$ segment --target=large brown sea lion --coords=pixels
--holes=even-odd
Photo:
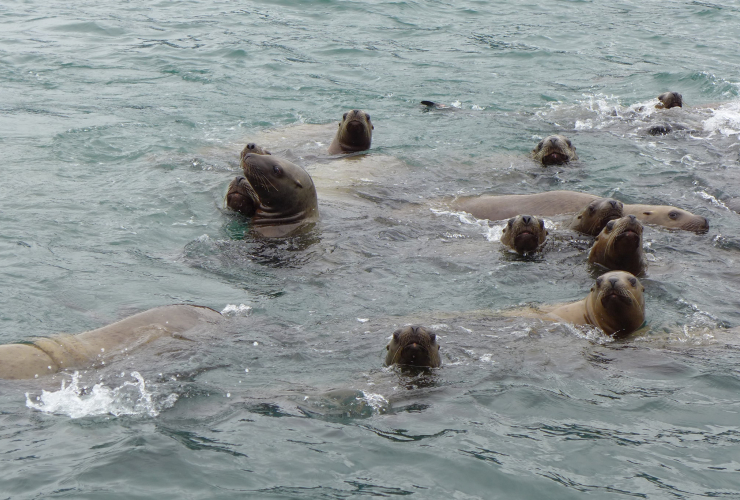
[[[533,159],[546,166],[550,165],[563,164],[578,159],[576,149],[568,138],[562,135],[550,135],[541,140],[531,152]]]
[[[508,220],[507,225],[502,229],[501,243],[512,249],[521,255],[537,251],[545,242],[548,232],[545,228],[544,220],[528,215],[519,215]]]
[[[563,321],[579,325],[591,325],[601,328],[606,334],[614,336],[626,336],[638,329],[644,324],[645,320],[644,288],[638,279],[630,273],[623,271],[611,271],[598,278],[587,297],[579,301],[558,307],[548,313],[544,318],[555,321]]]
[[[609,221],[596,238],[589,254],[588,261],[595,264],[599,264],[609,269],[626,271],[637,276],[643,274],[647,267],[647,263],[642,242],[643,227],[639,220],[632,214],[619,219]]]
[[[370,119],[370,115],[361,110],[354,109],[343,114],[343,119],[339,123],[338,131],[328,149],[329,154],[349,153],[367,150],[371,146],[373,126]]]
[[[439,345],[436,341],[436,334],[420,326],[407,326],[395,331],[390,342],[386,347],[387,351],[385,362],[386,366],[396,365],[409,367],[426,368],[440,367],[441,361],[439,354]]]
[[[78,369],[90,367],[124,351],[128,351],[164,336],[179,337],[198,326],[207,323],[214,323],[222,317],[218,312],[206,307],[183,305],[170,305],[156,308],[140,313],[104,327],[74,335],[61,335],[37,339],[27,344],[14,344],[0,345],[0,379],[26,379],[55,373],[65,369]]]
[[[579,212],[587,205],[599,197],[585,193],[570,191],[550,191],[548,192],[526,195],[487,195],[475,197],[458,199],[453,202],[453,208],[465,211],[480,219],[504,220],[522,213],[526,213],[538,216],[551,216]],[[672,206],[658,205],[651,205],[625,204],[623,210],[625,215],[633,215],[644,223],[659,225],[673,229],[679,229],[696,232],[706,232],[709,227],[707,219],[689,212]]]
[[[226,197],[227,206],[232,209],[252,218],[252,231],[262,236],[271,237],[279,237],[288,235],[307,223],[318,221],[318,207],[316,190],[310,175],[301,167],[271,155],[261,155],[249,153],[243,155],[241,164],[246,177],[236,177],[229,185]]]

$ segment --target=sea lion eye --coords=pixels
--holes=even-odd
[[[436,339],[436,334],[434,333],[429,333],[429,335],[430,343],[434,343]]]
[[[346,119],[348,115],[349,114],[345,112],[343,115],[343,120],[347,120]]]
[[[679,216],[679,213],[676,211],[671,211],[668,213],[668,217],[672,220],[676,220]]]
[[[629,278],[629,281],[633,287],[636,286],[637,282],[637,279],[633,277]]]
[[[545,224],[544,220],[539,220],[539,225],[541,229],[544,229],[545,228]]]
[[[536,149],[537,150],[541,150],[544,144],[544,141],[541,141],[537,144]]]
[[[400,335],[401,330],[395,330],[393,334],[393,340],[399,343]]]
[[[603,281],[602,277],[598,277],[596,281],[596,286],[599,287],[602,285]]]
[[[273,170],[276,176],[281,176],[283,172],[279,165],[274,165],[273,168]]]
[[[369,121],[371,120],[371,116],[369,114],[365,113],[366,120]]]
[[[509,219],[507,224],[510,229],[513,227],[514,219],[515,218],[510,218],[512,219]]]
[[[572,148],[572,144],[571,140],[567,139],[566,142],[568,146]]]
[[[612,220],[608,222],[605,227],[606,227],[607,230],[610,231],[614,228],[615,223],[614,220]]]

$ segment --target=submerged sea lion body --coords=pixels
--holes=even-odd
[[[562,135],[550,135],[541,140],[531,152],[533,159],[545,166],[563,164],[578,159],[576,149],[568,138]]]
[[[286,236],[305,224],[318,220],[318,206],[316,190],[310,175],[301,167],[271,155],[262,155],[247,153],[242,156],[242,166],[245,176],[236,178],[230,183],[226,197],[227,205],[234,210],[252,218],[252,230],[261,236],[272,237]]]
[[[222,317],[218,312],[206,307],[183,305],[171,305],[148,310],[104,327],[74,335],[60,335],[38,339],[28,344],[9,344],[0,346],[0,379],[26,379],[55,373],[65,369],[78,369],[90,367],[124,350],[130,350],[164,336],[179,336],[200,325],[217,321]]]
[[[632,214],[619,219],[609,221],[596,238],[590,251],[588,261],[592,263],[599,264],[609,269],[626,271],[636,276],[644,273],[647,267],[642,238],[643,227],[639,220]]]
[[[570,191],[551,191],[547,192],[525,195],[486,195],[475,197],[458,199],[453,202],[453,208],[465,211],[480,219],[503,220],[513,217],[521,213],[526,213],[538,216],[552,216],[579,212],[587,205],[600,197],[585,193]],[[709,226],[707,219],[676,207],[661,205],[624,204],[623,211],[625,215],[633,215],[644,223],[660,225],[673,229],[679,229],[696,232],[704,232],[708,230]]]
[[[519,215],[510,219],[502,231],[501,243],[507,246],[520,254],[532,253],[538,250],[545,242],[548,233],[545,227],[544,220],[528,215]]]
[[[601,276],[597,279],[588,296],[582,300],[561,306],[549,312],[544,318],[553,321],[563,321],[579,325],[591,325],[601,328],[606,334],[614,336],[625,336],[640,328],[645,322],[643,287],[639,280],[630,273],[622,271],[611,271]]]
[[[395,331],[390,342],[386,347],[387,351],[385,362],[386,366],[396,365],[423,368],[429,368],[438,367],[442,364],[439,354],[439,344],[436,343],[436,334],[420,326],[407,326],[403,328]]]
[[[371,145],[373,126],[370,119],[370,115],[361,110],[355,109],[344,113],[342,121],[339,122],[339,128],[333,140],[328,149],[329,154],[336,154],[357,152],[369,149]]]

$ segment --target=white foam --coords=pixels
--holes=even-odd
[[[737,101],[725,104],[717,108],[712,110],[712,115],[709,119],[704,120],[702,124],[704,131],[709,132],[710,135],[718,133],[725,136],[740,135],[740,102]]]
[[[370,393],[363,391],[361,391],[366,402],[376,411],[380,411],[387,410],[390,406],[388,400],[383,396],[379,394],[374,393]]]
[[[121,386],[114,388],[108,387],[102,383],[96,384],[90,389],[86,387],[80,388],[79,383],[79,373],[75,372],[68,386],[63,380],[59,391],[50,391],[42,390],[42,394],[33,398],[26,392],[26,407],[50,414],[65,415],[73,419],[91,416],[110,415],[118,416],[125,415],[147,415],[155,418],[162,409],[171,407],[177,400],[177,395],[171,394],[160,403],[156,405],[152,393],[147,390],[143,377],[137,371],[130,374],[136,381],[126,381]]]
[[[250,315],[253,308],[250,306],[243,304],[236,305],[228,304],[224,308],[220,313],[224,316],[238,316],[245,317]]]

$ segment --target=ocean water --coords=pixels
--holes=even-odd
[[[740,326],[740,216],[727,207],[740,185],[739,9],[736,2],[442,1],[281,1],[37,2],[6,1],[0,8],[0,143],[6,160],[0,190],[0,343],[21,342],[39,336],[92,329],[153,306],[176,303],[202,304],[224,312],[224,322],[185,341],[158,341],[95,370],[0,383],[0,498],[350,498],[409,496],[416,498],[740,498],[740,343],[733,328]],[[501,315],[507,308],[582,299],[599,273],[585,265],[590,240],[562,230],[554,219],[547,251],[533,259],[517,259],[499,248],[501,223],[475,220],[448,207],[457,195],[530,193],[566,188],[637,202],[675,205],[710,219],[707,234],[645,228],[647,331],[617,342],[594,330]],[[238,151],[251,140],[306,168],[317,181],[321,222],[309,235],[272,241],[254,239],[247,221],[223,208],[226,185],[239,172]],[[443,367],[416,378],[382,366],[384,347],[394,329],[413,321],[438,332]],[[369,112],[376,128],[369,154],[336,160],[325,153],[342,113],[355,107]],[[538,140],[555,132],[570,137],[581,159],[568,166],[542,169],[526,157]],[[683,109],[654,110],[655,96],[669,89],[683,93]],[[677,130],[665,136],[648,135],[647,128],[667,122]],[[454,109],[428,111],[419,101],[434,100]]]

